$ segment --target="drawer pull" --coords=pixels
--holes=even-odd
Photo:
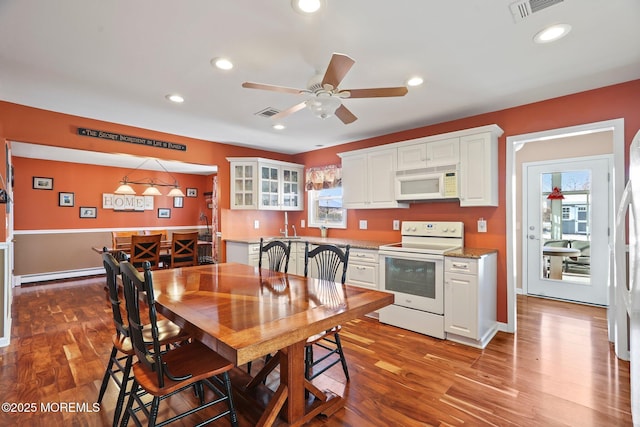
[[[462,269],[467,270],[468,268],[468,264],[463,264],[453,263],[452,266],[452,268]]]

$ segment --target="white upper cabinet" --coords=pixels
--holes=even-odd
[[[409,205],[395,201],[395,177],[397,158],[397,149],[384,147],[361,150],[353,152],[339,154],[342,160],[343,206],[349,209],[367,209],[407,207]]]
[[[450,138],[436,141],[412,143],[407,145],[399,146],[397,150],[398,152],[397,170],[403,171],[407,170],[428,168],[442,166],[457,166],[459,162],[459,138]]]
[[[230,205],[231,209],[257,209],[257,186],[258,182],[257,171],[257,162],[245,161],[238,161],[236,162],[231,162],[230,197]]]
[[[460,206],[464,207],[481,206],[498,206],[498,145],[497,134],[490,132],[460,137]]]
[[[255,209],[292,211],[303,209],[303,182],[304,166],[296,164],[258,158],[228,158],[231,164],[231,186],[230,193],[232,209]]]

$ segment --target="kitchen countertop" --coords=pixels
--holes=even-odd
[[[308,242],[314,244],[331,244],[339,246],[344,246],[349,245],[353,248],[376,250],[382,245],[393,243],[396,242],[365,240],[348,239],[332,238],[328,237],[326,238],[310,236],[300,236],[294,239],[291,239],[292,242]],[[249,238],[233,238],[223,239],[227,242],[234,242],[250,244],[258,244],[260,241],[260,237],[251,237]],[[279,238],[277,239],[287,240],[287,238]]]
[[[498,252],[498,249],[477,248],[473,248],[465,247],[464,248],[452,250],[445,253],[444,256],[448,257],[452,257],[469,258],[478,259],[485,255]]]

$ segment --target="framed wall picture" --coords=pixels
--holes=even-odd
[[[97,207],[80,207],[79,210],[79,214],[80,218],[97,218]]]
[[[32,187],[33,189],[46,190],[52,190],[53,188],[53,178],[43,177],[35,177],[34,175],[33,180]]]
[[[171,216],[171,210],[168,208],[158,208],[158,218],[170,218]]]
[[[183,197],[178,196],[173,198],[173,207],[176,208],[183,208],[183,206],[184,202]]]
[[[73,207],[74,205],[74,193],[70,192],[59,192],[59,206],[64,207]]]
[[[187,188],[187,191],[186,196],[189,197],[197,197],[197,192],[198,194],[197,188]]]

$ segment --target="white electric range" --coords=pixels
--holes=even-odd
[[[444,323],[444,252],[464,247],[464,224],[459,222],[405,221],[401,224],[402,240],[398,243],[380,246],[379,250],[380,262],[380,277],[381,289],[395,294],[394,304],[379,310],[379,321],[441,339],[445,339]]]

